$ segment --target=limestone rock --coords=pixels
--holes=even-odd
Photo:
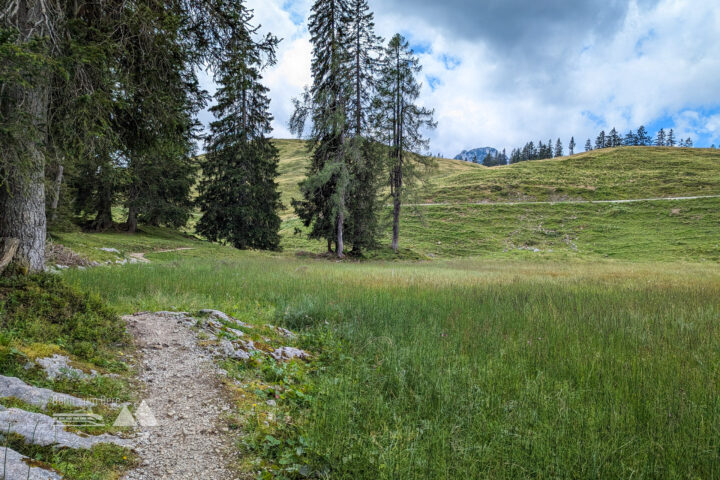
[[[15,377],[9,377],[0,375],[0,397],[14,397],[29,404],[44,408],[51,402],[64,404],[75,407],[91,407],[93,403],[67,394],[57,393],[51,390],[32,386]]]
[[[57,472],[36,466],[31,466],[31,459],[22,455],[15,451],[3,446],[0,450],[0,478],[7,480],[59,480],[63,478]]]
[[[85,379],[97,376],[97,372],[91,370],[91,374],[88,374],[79,369],[72,367],[69,363],[69,358],[62,355],[56,354],[52,356],[35,360],[45,371],[48,379],[53,380],[59,377],[76,378]]]
[[[303,350],[292,347],[285,346],[277,349],[273,352],[269,354],[274,358],[279,361],[286,360],[290,360],[296,358],[306,360],[310,358],[310,354]]]
[[[42,446],[56,446],[77,449],[89,449],[98,444],[109,443],[125,447],[131,447],[131,442],[109,434],[95,435],[97,436],[87,435],[82,436],[67,431],[62,423],[51,417],[43,414],[28,412],[14,407],[0,412],[0,433],[14,433],[23,437],[27,443]]]

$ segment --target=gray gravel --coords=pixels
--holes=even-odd
[[[145,313],[125,317],[129,330],[134,336],[143,356],[139,379],[146,385],[143,398],[159,424],[154,427],[139,427],[136,450],[141,460],[141,466],[125,475],[125,480],[176,479],[230,480],[237,477],[228,467],[236,457],[232,436],[222,421],[222,416],[231,411],[231,404],[210,353],[197,345],[196,336],[188,327],[186,315],[167,312]]]

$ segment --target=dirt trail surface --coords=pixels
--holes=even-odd
[[[619,204],[649,202],[676,201],[682,201],[720,198],[720,195],[711,195],[707,196],[671,197],[663,197],[636,199],[602,200],[569,200],[547,201],[528,201],[506,202],[486,202],[482,201],[476,202],[448,203],[441,202],[439,203],[421,203],[407,204],[406,206],[422,207],[439,206],[457,206],[480,205],[545,205],[568,204]]]
[[[209,354],[197,345],[196,335],[175,317],[161,314],[137,314],[124,318],[144,355],[139,378],[147,385],[142,396],[157,422],[157,426],[138,426],[140,431],[136,449],[140,457],[141,466],[125,475],[126,480],[194,479],[231,480],[238,477],[227,467],[234,457],[231,436],[222,424],[221,416],[230,411],[230,404],[218,372]]]

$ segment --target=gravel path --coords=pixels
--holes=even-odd
[[[153,314],[137,314],[124,318],[143,354],[140,378],[145,384],[144,399],[158,423],[155,427],[139,426],[140,430],[137,451],[141,459],[141,467],[126,474],[125,480],[193,479],[232,480],[238,476],[226,467],[234,457],[231,436],[221,422],[221,416],[230,410],[230,403],[217,370],[210,355],[198,346],[195,334],[171,315]]]

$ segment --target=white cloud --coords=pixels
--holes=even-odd
[[[720,43],[720,8],[704,0],[582,0],[553,0],[543,6],[551,13],[531,8],[537,0],[488,1],[469,5],[463,0],[430,1],[370,0],[376,12],[377,32],[387,38],[398,31],[408,36],[412,44],[430,47],[419,55],[427,78],[437,79],[432,90],[425,78],[421,103],[435,109],[439,127],[432,135],[432,151],[451,156],[466,148],[489,146],[512,148],[528,141],[561,137],[565,146],[572,134],[580,146],[597,134],[598,129],[616,127],[623,133],[642,124],[673,127],[684,137],[702,138],[707,144],[720,142],[720,95],[716,86],[720,73],[720,58],[715,51]],[[266,72],[266,82],[271,90],[275,137],[288,137],[287,122],[292,112],[291,100],[310,82],[310,61],[311,49],[304,21],[313,0],[250,0],[262,29],[284,38],[278,53],[278,65]],[[614,14],[597,19],[586,12],[605,6]],[[460,64],[451,69],[446,68],[445,56],[457,58]],[[512,17],[473,18],[479,11]]]

